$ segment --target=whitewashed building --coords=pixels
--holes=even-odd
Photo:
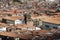
[[[17,16],[14,16],[10,17],[6,17],[2,19],[3,24],[4,23],[8,23],[6,24],[11,25],[22,24],[24,23],[24,17],[19,16],[15,17]]]
[[[53,1],[58,2],[60,1],[60,0],[46,0],[46,2],[55,2]]]
[[[0,32],[5,31],[6,31],[6,27],[2,27],[1,29],[0,27]]]

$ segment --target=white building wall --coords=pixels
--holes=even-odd
[[[60,0],[46,0],[48,2],[52,2],[50,1],[54,2],[53,1],[59,2]]]
[[[15,24],[22,24],[24,22],[21,20],[15,20]]]
[[[1,29],[0,27],[0,32],[5,31],[6,31],[6,27],[2,27]]]
[[[46,0],[48,2],[53,1],[55,0]]]

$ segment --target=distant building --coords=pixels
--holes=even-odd
[[[43,21],[42,24],[42,28],[45,29],[54,29],[52,28],[58,29],[60,27],[60,23],[59,19],[49,18],[45,18],[47,19],[41,20]]]
[[[26,2],[26,0],[12,0],[15,2]]]
[[[59,2],[60,0],[46,0],[47,2],[51,2],[56,1],[54,2]]]
[[[9,2],[14,0],[0,0],[0,2],[5,2],[9,1]]]
[[[3,23],[0,23],[0,32],[6,31],[7,29],[6,28],[8,27],[7,24]]]
[[[18,17],[14,16],[12,17],[7,17],[2,19],[2,22],[7,24],[10,25],[22,24],[23,24],[24,18],[25,17],[21,17],[17,16]]]
[[[37,15],[32,15],[31,18],[33,21],[33,25],[36,27],[40,27],[42,24],[41,20],[40,20],[42,17],[38,15],[36,16]]]
[[[5,31],[6,31],[6,27],[2,27],[1,29],[0,27],[0,32]]]

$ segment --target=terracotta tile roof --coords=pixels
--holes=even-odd
[[[60,24],[60,17],[58,18],[59,17],[55,18],[51,17],[53,18],[49,17],[47,18],[46,18],[43,20],[42,21],[51,23],[56,24]]]
[[[22,16],[13,16],[9,17],[4,17],[4,19],[10,20],[14,20],[23,19],[25,18]]]
[[[60,24],[60,17],[56,16],[58,15],[53,16],[49,16],[45,15],[39,16],[37,14],[37,16],[33,14],[31,16],[32,19],[41,19],[41,21],[52,23],[56,24]],[[60,14],[60,12],[56,13],[54,14]]]
[[[19,35],[15,33],[9,32],[0,32],[0,35],[11,37],[18,37]]]
[[[19,28],[35,28],[35,26],[33,26],[26,24],[28,25],[25,24],[23,25],[16,25],[12,27]]]
[[[39,19],[41,17],[39,15],[35,16],[37,15],[31,14],[31,18],[34,19]]]
[[[10,27],[8,25],[4,23],[0,23],[0,28],[4,27],[8,27],[6,28]]]
[[[38,35],[43,36],[50,31],[48,30],[35,30],[34,32],[33,30],[33,35]],[[38,33],[38,34],[35,33],[39,32]]]

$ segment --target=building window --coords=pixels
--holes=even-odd
[[[21,28],[16,28],[16,30],[21,30]]]
[[[11,32],[12,31],[11,28],[7,28],[7,32]]]
[[[7,23],[6,20],[7,19],[2,19],[2,23]]]
[[[46,28],[49,28],[49,25],[45,25]]]
[[[55,29],[57,29],[57,27],[52,27]]]
[[[14,23],[15,22],[11,20],[7,20],[7,24],[9,24],[13,25]]]

